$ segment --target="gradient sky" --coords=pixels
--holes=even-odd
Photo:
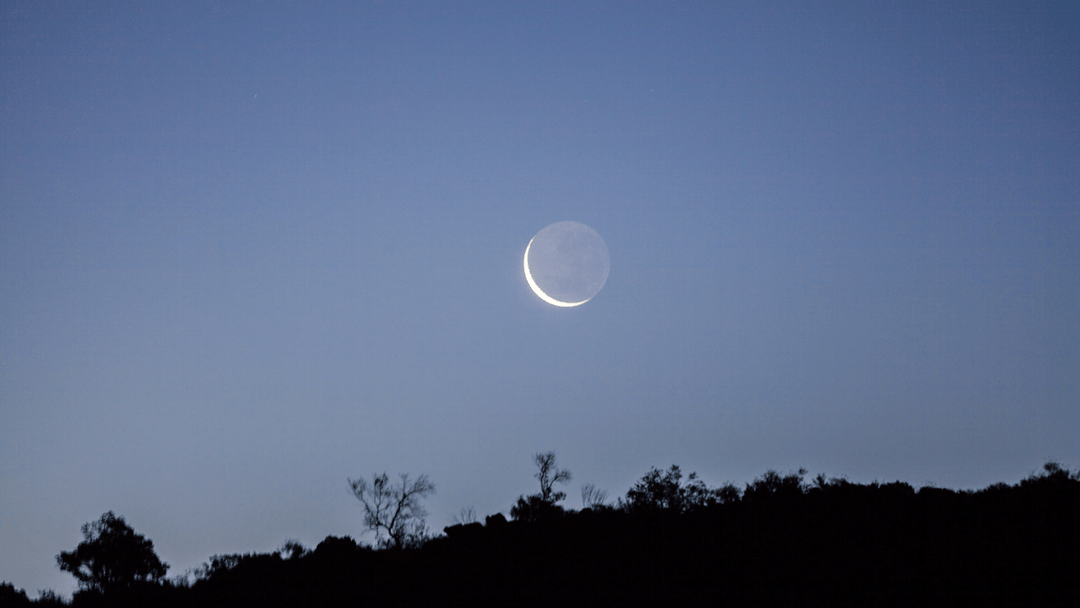
[[[589,481],[619,497],[650,468],[678,464],[711,484],[748,482],[769,468],[958,488],[1018,481],[1050,458],[1080,466],[1080,10],[1075,2],[366,2],[132,3],[7,1],[0,5],[0,578],[28,591],[76,588],[53,558],[81,542],[80,526],[111,509],[152,540],[173,577],[217,554],[273,550],[292,537],[311,547],[331,533],[371,541],[345,479],[380,472],[428,473],[437,486],[427,523],[438,532],[464,507],[505,514],[519,495],[537,490],[531,454],[552,449],[574,476],[566,506],[580,508],[579,486]],[[604,238],[612,255],[610,277],[595,299],[572,310],[549,306],[530,292],[521,258],[534,233],[563,219],[586,223]]]

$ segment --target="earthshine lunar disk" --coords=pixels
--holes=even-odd
[[[563,307],[574,307],[583,304],[591,299],[601,290],[609,274],[610,260],[607,247],[603,239],[591,228],[578,222],[564,221],[547,226],[532,238],[526,248],[524,259],[524,272],[529,285],[539,298],[553,305]]]

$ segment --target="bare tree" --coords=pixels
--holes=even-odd
[[[391,484],[388,476],[385,472],[381,475],[374,475],[371,484],[366,479],[348,480],[352,493],[362,504],[365,511],[364,522],[368,530],[375,531],[378,544],[382,547],[398,549],[421,546],[428,537],[425,518],[428,514],[419,501],[435,491],[435,485],[424,474],[410,481],[408,474],[399,474],[401,484]]]
[[[541,489],[540,493],[527,496],[520,496],[517,503],[511,510],[511,517],[516,520],[531,521],[537,521],[562,514],[564,510],[555,503],[567,497],[564,492],[554,490],[552,486],[556,483],[568,483],[571,479],[570,471],[563,469],[558,469],[556,465],[556,457],[554,452],[547,452],[534,454],[533,459],[539,470],[534,476],[540,481]]]
[[[469,506],[469,507],[461,509],[459,514],[451,517],[454,524],[458,524],[465,525],[478,522],[478,517],[473,506]]]
[[[587,483],[582,486],[581,493],[583,508],[600,509],[609,506],[606,504],[607,496],[607,491],[596,488],[593,483]]]
[[[565,498],[565,492],[554,491],[552,487],[555,483],[567,484],[572,479],[570,471],[556,468],[556,454],[552,451],[544,453],[538,453],[534,455],[534,461],[539,470],[535,476],[539,481],[541,486],[540,499],[549,504],[553,504]]]

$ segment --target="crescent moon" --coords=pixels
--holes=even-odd
[[[527,281],[529,285],[536,295],[546,302],[553,305],[563,307],[574,307],[585,303],[591,298],[578,302],[563,302],[550,297],[540,289],[534,280],[530,272],[528,259],[529,251],[534,237],[527,246],[524,258],[524,270]]]

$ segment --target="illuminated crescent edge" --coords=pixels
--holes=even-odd
[[[540,289],[534,280],[530,272],[528,261],[529,250],[534,239],[531,239],[526,249],[524,260],[524,272],[529,285],[536,295],[546,302],[553,305],[561,307],[574,307],[583,304],[590,300],[588,299],[573,303],[563,302],[550,297]]]

